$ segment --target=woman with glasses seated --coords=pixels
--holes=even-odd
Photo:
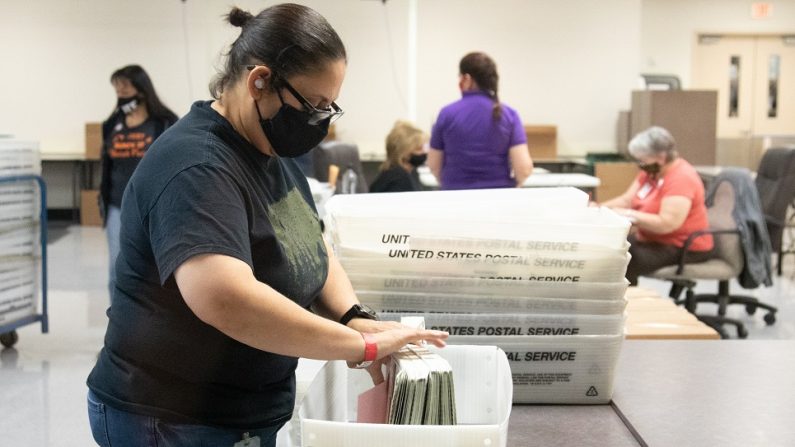
[[[99,445],[130,446],[154,445],[274,446],[276,431],[293,415],[296,369],[298,356],[324,360],[347,360],[352,366],[367,367],[375,382],[381,380],[380,360],[412,341],[426,340],[443,347],[445,332],[411,329],[391,322],[380,322],[358,302],[347,276],[325,243],[308,183],[292,159],[320,143],[330,124],[343,113],[335,103],[346,71],[346,52],[340,38],[323,17],[305,6],[285,4],[268,8],[255,16],[233,7],[228,22],[243,29],[231,47],[225,67],[211,88],[215,101],[196,101],[188,114],[154,143],[130,180],[122,207],[122,238],[114,299],[104,346],[88,379],[88,407],[92,432]]]
[[[386,149],[387,159],[381,164],[379,174],[370,186],[369,191],[374,193],[385,192],[396,192],[419,191],[421,187],[417,175],[416,169],[425,163],[427,156],[424,146],[428,138],[423,131],[406,121],[397,121],[393,127],[386,139]]]
[[[632,222],[634,231],[629,236],[631,259],[627,269],[627,278],[632,285],[637,285],[638,276],[653,272],[661,267],[678,263],[681,249],[689,235],[695,231],[707,229],[709,225],[705,203],[705,192],[703,183],[692,165],[678,156],[673,136],[664,128],[652,127],[635,136],[630,142],[628,148],[630,155],[636,159],[641,170],[632,184],[623,194],[600,204],[608,207],[625,216]],[[688,262],[700,262],[709,259],[713,246],[712,236],[708,234],[695,239],[688,254]]]

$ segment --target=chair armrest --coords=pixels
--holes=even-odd
[[[739,236],[740,234],[738,229],[719,230],[715,229],[709,229],[705,230],[701,230],[691,233],[686,240],[680,252],[680,257],[676,272],[677,275],[681,275],[684,269],[686,262],[687,253],[689,252],[689,248],[696,239],[704,235],[734,234]]]

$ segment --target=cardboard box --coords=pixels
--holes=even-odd
[[[596,162],[594,165],[594,174],[600,181],[600,186],[596,187],[595,198],[598,201],[603,201],[611,199],[625,192],[637,175],[638,169],[637,165],[632,162]]]
[[[301,445],[317,447],[334,446],[359,447],[429,447],[452,446],[463,447],[506,446],[508,425],[512,403],[512,381],[510,369],[505,353],[494,346],[449,346],[435,351],[450,363],[454,373],[454,384],[458,425],[452,426],[371,424],[367,423],[356,423],[356,406],[357,396],[373,386],[369,374],[362,370],[351,370],[341,361],[328,362],[314,380],[301,404],[299,411],[301,426]]]
[[[87,160],[100,160],[101,156],[102,140],[102,134],[101,123],[90,122],[85,124],[85,156]]]
[[[557,130],[556,126],[550,125],[525,125],[524,128],[527,138],[527,144],[529,149],[530,155],[533,160],[552,160],[557,159]]]
[[[98,200],[99,190],[81,190],[80,203],[80,215],[81,225],[92,226],[101,226],[103,223],[99,210]]]

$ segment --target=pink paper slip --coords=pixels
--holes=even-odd
[[[387,381],[385,381],[364,392],[358,396],[357,423],[375,423],[382,424],[386,423],[387,405]]]

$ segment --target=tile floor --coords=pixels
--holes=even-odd
[[[15,348],[0,351],[0,445],[19,447],[64,447],[93,445],[87,422],[85,399],[85,378],[92,367],[102,342],[106,321],[104,312],[107,305],[107,252],[103,230],[95,227],[67,226],[52,229],[49,250],[49,299],[50,333],[41,334],[39,325],[29,325],[18,330],[20,339]],[[749,317],[740,309],[731,309],[730,314],[748,322],[749,339],[795,339],[795,256],[787,258],[784,277],[776,278],[774,287],[748,292],[779,307],[778,323],[766,327],[760,315]],[[667,293],[666,283],[643,278],[640,285]],[[716,284],[699,284],[697,291],[715,288]],[[708,311],[708,305],[704,305],[703,311]]]

